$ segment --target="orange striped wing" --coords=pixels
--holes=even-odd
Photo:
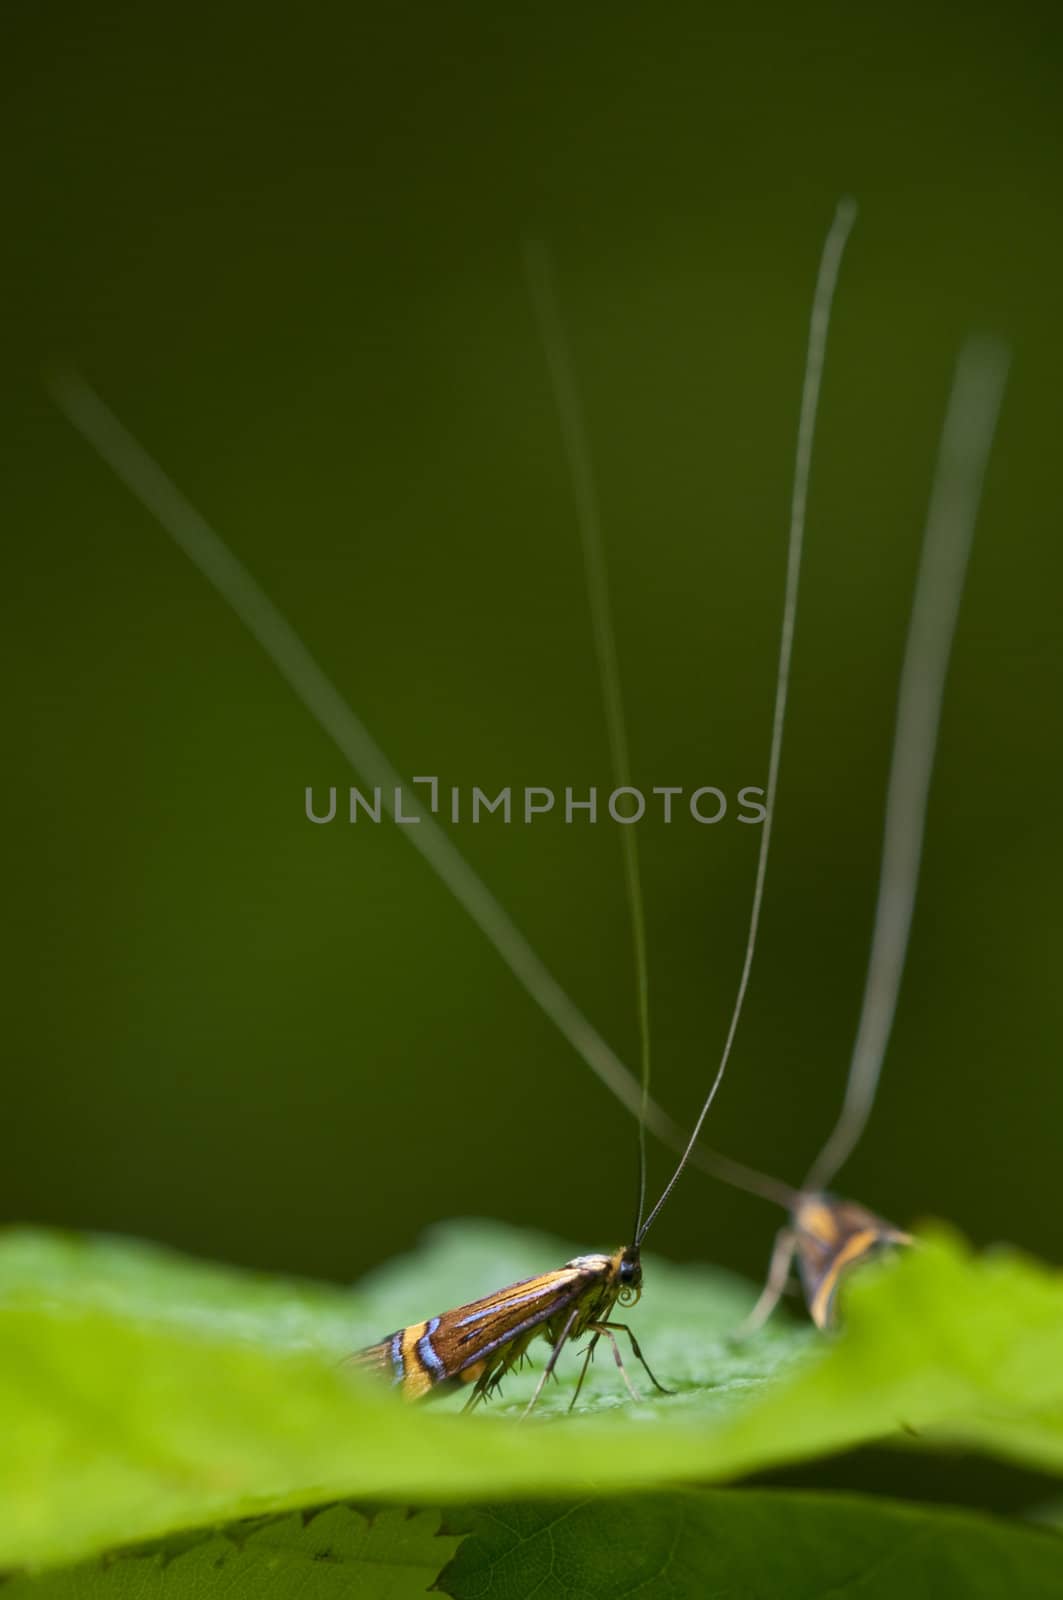
[[[577,1258],[558,1270],[517,1282],[486,1297],[399,1330],[354,1358],[357,1365],[388,1375],[407,1399],[418,1399],[444,1386],[476,1382],[486,1391],[522,1356],[531,1340],[543,1334],[553,1341],[560,1331],[554,1319],[567,1316],[582,1298],[590,1308],[596,1307],[607,1288],[614,1261],[608,1256],[588,1256]]]
[[[812,1319],[821,1330],[836,1325],[838,1288],[845,1276],[857,1265],[876,1256],[889,1246],[909,1243],[911,1237],[861,1205],[822,1194],[804,1196],[793,1217],[797,1262],[805,1298]]]

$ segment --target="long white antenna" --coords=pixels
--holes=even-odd
[[[548,366],[575,499],[600,685],[604,704],[612,773],[616,789],[632,788],[629,747],[607,573],[600,508],[583,408],[558,304],[549,252],[541,241],[525,241],[525,266]],[[639,1236],[645,1207],[646,1175],[645,1117],[649,1098],[651,1047],[647,942],[636,824],[620,829],[635,968],[640,1045],[641,1087],[638,1192],[632,1240]]]
[[[67,372],[52,376],[47,386],[59,409],[233,609],[315,721],[332,740],[363,782],[380,790],[383,807],[391,815],[402,780],[356,714],[318,664],[292,626],[238,558],[80,373]],[[420,820],[402,831],[474,921],[514,975],[604,1085],[655,1135],[711,1175],[787,1207],[798,1193],[788,1185],[709,1148],[696,1149],[672,1118],[658,1105],[558,983],[498,901],[446,835],[403,786],[404,811]],[[761,902],[776,784],[785,699],[813,434],[833,284],[855,206],[843,200],[825,245],[813,308],[803,389],[792,503],[787,585],[768,788],[749,939],[736,1006],[720,1067],[695,1133],[695,1139],[725,1068],[747,986]]]
[[[706,1116],[725,1074],[744,1004],[756,945],[774,814],[786,712],[812,456],[829,325],[841,259],[857,212],[854,200],[845,197],[840,201],[823,247],[813,300],[799,418],[788,542],[788,559],[765,805],[749,929],[736,1000],[716,1074],[684,1152],[675,1171],[642,1228],[646,1232],[670,1194],[698,1138]]]
[[[912,920],[946,674],[987,465],[997,425],[1008,368],[1008,352],[998,342],[980,338],[968,340],[958,358],[942,432],[900,682],[884,827],[884,838],[871,950],[858,1028],[841,1113],[802,1187],[814,1191],[828,1186],[864,1133],[874,1101],[896,1008]]]

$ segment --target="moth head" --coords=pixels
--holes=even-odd
[[[615,1269],[615,1280],[619,1287],[618,1299],[622,1305],[630,1305],[636,1303],[640,1297],[642,1286],[642,1269],[638,1246],[633,1246],[624,1249],[617,1254]]]

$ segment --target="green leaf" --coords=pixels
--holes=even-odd
[[[648,1261],[644,1299],[630,1317],[649,1360],[677,1394],[655,1397],[636,1365],[631,1375],[649,1400],[632,1405],[610,1359],[598,1362],[575,1417],[558,1417],[573,1392],[579,1359],[573,1354],[530,1423],[513,1425],[533,1375],[507,1380],[505,1401],[462,1418],[453,1399],[410,1407],[339,1361],[365,1341],[569,1257],[566,1246],[486,1223],[437,1229],[424,1250],[374,1276],[358,1296],[325,1286],[275,1281],[190,1262],[147,1246],[36,1233],[8,1235],[0,1249],[0,1567],[58,1563],[185,1529],[348,1498],[418,1504],[610,1491],[721,1479],[876,1439],[972,1446],[1048,1470],[1063,1471],[1063,1279],[1011,1253],[976,1260],[955,1240],[941,1234],[853,1284],[845,1334],[830,1342],[784,1320],[745,1343],[730,1333],[751,1302],[752,1289],[716,1272]]]
[[[381,1512],[371,1520],[343,1506],[331,1507],[306,1522],[294,1515],[203,1537],[178,1549],[167,1547],[15,1581],[0,1589],[4,1600],[291,1600],[412,1600],[432,1587],[456,1600],[608,1600],[636,1592],[642,1600],[699,1600],[714,1594],[813,1600],[850,1593],[862,1600],[961,1594],[968,1600],[1021,1600],[1056,1593],[1063,1582],[1063,1539],[985,1517],[840,1496],[771,1491],[712,1491],[660,1494],[572,1503],[523,1503],[458,1514],[462,1536],[439,1534],[440,1513]]]
[[[426,1510],[411,1516],[400,1510],[384,1510],[371,1519],[347,1507],[336,1505],[305,1521],[298,1514],[207,1538],[175,1553],[163,1550],[11,1581],[0,1590],[4,1600],[181,1600],[185,1596],[201,1600],[223,1596],[226,1600],[343,1600],[411,1600],[425,1595],[462,1540],[439,1533],[440,1513]]]
[[[454,1600],[613,1600],[618,1595],[637,1595],[642,1600],[701,1600],[714,1595],[752,1599],[821,1600],[849,1595],[864,1600],[934,1600],[951,1594],[969,1600],[1040,1600],[1063,1591],[1063,1540],[1057,1535],[974,1515],[839,1496],[744,1490],[674,1493],[571,1504],[516,1503],[475,1514],[471,1533],[436,1586]]]

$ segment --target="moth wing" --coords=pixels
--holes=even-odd
[[[593,1276],[586,1271],[567,1267],[522,1282],[451,1312],[440,1318],[433,1340],[451,1371],[459,1372],[469,1365],[483,1359],[513,1339],[541,1325],[573,1304],[585,1289]]]

